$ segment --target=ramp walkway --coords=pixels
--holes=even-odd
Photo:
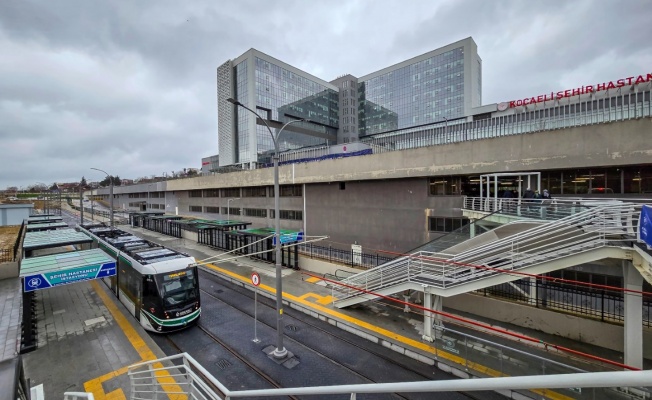
[[[334,288],[334,296],[338,299],[334,305],[341,308],[377,298],[375,294],[390,295],[410,290],[422,291],[426,289],[432,294],[447,297],[521,279],[523,275],[508,273],[514,271],[530,274],[540,274],[606,258],[632,259],[632,243],[635,239],[641,205],[626,203],[611,203],[606,205],[597,205],[554,221],[516,222],[478,236],[442,252],[419,251],[347,278],[343,282],[346,286]]]

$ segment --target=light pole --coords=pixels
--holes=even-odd
[[[96,168],[90,168],[90,169],[99,171],[105,173],[109,179],[110,183],[110,226],[112,229],[114,225],[113,206],[113,177],[109,175],[106,171]]]
[[[232,198],[227,200],[227,220],[230,220],[230,202],[235,200],[239,200],[241,198]]]
[[[279,129],[275,135],[272,131],[266,120],[253,110],[233,98],[228,98],[227,101],[235,105],[243,108],[254,114],[264,123],[272,138],[275,147],[274,160],[274,186],[275,236],[276,240],[275,247],[276,293],[277,323],[277,346],[272,355],[278,359],[285,358],[288,353],[283,344],[283,335],[282,318],[283,314],[282,301],[282,277],[280,223],[279,200],[279,171],[278,167],[279,157],[279,149],[278,138],[281,132],[289,125],[293,123],[308,121],[306,119],[292,120],[286,123]]]

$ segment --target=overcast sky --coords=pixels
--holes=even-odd
[[[472,0],[428,1],[246,0],[144,1],[0,0],[0,189],[43,183],[103,180],[103,174],[90,170],[91,166],[124,178],[136,178],[200,166],[202,157],[217,154],[216,67],[228,59],[233,59],[252,47],[327,81],[346,73],[362,76],[472,35],[483,63],[483,105],[652,72],[652,2],[648,0],[542,1],[502,1]]]

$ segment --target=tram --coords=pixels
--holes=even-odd
[[[117,276],[101,278],[135,318],[140,322],[144,329],[155,332],[164,333],[183,329],[197,322],[201,312],[198,279],[198,272],[194,257],[161,246],[115,228],[111,228],[98,224],[80,225],[80,230],[92,238],[95,245],[117,260]]]

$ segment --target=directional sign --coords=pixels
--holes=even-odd
[[[300,241],[303,240],[303,232],[293,232],[295,233],[281,234],[281,238],[280,243],[283,244]],[[276,243],[276,238],[274,235],[273,240],[273,244],[275,247]]]
[[[251,275],[251,281],[254,286],[259,286],[260,284],[260,277],[258,273],[254,272]]]
[[[116,263],[114,261],[101,264],[73,268],[62,270],[53,271],[24,276],[24,292],[28,292],[81,281],[116,275]]]

